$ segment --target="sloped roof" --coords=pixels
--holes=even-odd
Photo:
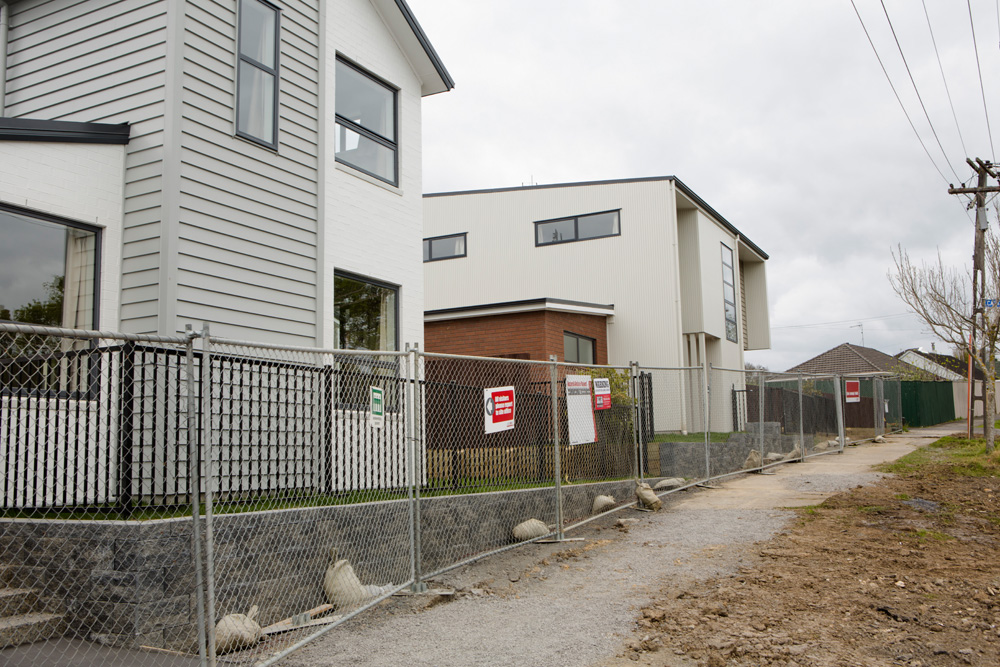
[[[918,349],[912,349],[907,351],[917,354],[942,367],[963,377],[967,377],[968,373],[968,362],[949,355],[925,352]],[[973,376],[975,381],[981,381],[985,378],[981,369],[974,365],[973,368]]]
[[[788,369],[788,372],[797,372],[819,374],[836,374],[847,375],[851,374],[890,373],[903,369],[919,372],[919,369],[892,356],[875,349],[844,343],[798,365]]]

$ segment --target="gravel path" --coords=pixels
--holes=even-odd
[[[945,433],[926,429],[891,438],[891,444],[849,448],[845,454],[816,457],[802,464],[784,466],[774,475],[739,476],[719,487],[667,495],[664,509],[656,514],[627,509],[567,535],[584,540],[522,547],[446,574],[429,583],[432,588],[454,588],[456,594],[397,597],[341,626],[281,663],[290,667],[404,665],[415,667],[541,665],[549,667],[605,664],[619,654],[634,628],[637,612],[663,587],[681,591],[690,583],[730,572],[759,556],[753,543],[771,538],[795,516],[792,511],[780,508],[807,504],[844,489],[873,482],[881,476],[870,471],[871,463],[895,458]],[[619,517],[633,520],[627,528],[614,526]]]

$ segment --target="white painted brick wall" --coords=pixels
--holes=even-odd
[[[422,192],[421,159],[421,83],[369,0],[347,0],[337,4],[336,11],[327,11],[327,34],[326,91],[335,91],[336,57],[339,53],[399,88],[398,105],[399,187],[392,187],[336,162],[332,145],[326,152],[326,232],[323,273],[328,303],[322,304],[324,316],[324,346],[333,346],[333,271],[339,269],[399,285],[400,348],[408,342],[423,343]],[[332,139],[333,111],[331,107],[329,135]],[[331,94],[330,105],[336,104]]]
[[[6,203],[92,225],[102,229],[102,243],[99,327],[105,330],[119,330],[119,319],[122,231],[122,212],[125,146],[37,142],[0,141],[0,201]]]

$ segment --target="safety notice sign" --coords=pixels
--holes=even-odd
[[[610,379],[606,378],[593,378],[594,405],[594,410],[600,410],[609,409],[611,406],[611,394]]]
[[[513,429],[515,422],[515,390],[513,386],[489,388],[484,389],[485,421],[485,433],[493,433]]]
[[[569,445],[575,445],[596,442],[597,438],[593,404],[591,397],[591,376],[575,375],[567,375],[565,380],[569,434]]]
[[[860,390],[860,380],[845,380],[845,403],[860,403],[861,399]]]

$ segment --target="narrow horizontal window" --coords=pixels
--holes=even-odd
[[[611,211],[558,219],[535,222],[535,236],[536,246],[553,244],[608,237],[620,235],[620,210]]]
[[[336,100],[335,159],[340,162],[394,185],[398,182],[397,147],[396,90],[345,61],[338,59],[336,63]]]
[[[466,233],[424,239],[423,244],[423,261],[425,262],[462,257],[466,257]]]
[[[259,0],[241,0],[239,22],[239,47],[237,93],[237,135],[273,148],[277,148],[278,59],[279,15],[277,8]]]

